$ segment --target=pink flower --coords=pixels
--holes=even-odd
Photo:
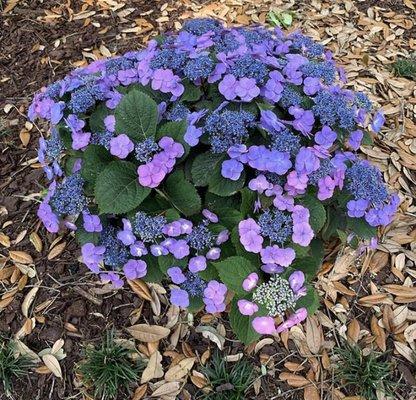
[[[293,314],[284,322],[277,327],[276,332],[279,333],[289,330],[292,327],[303,321],[307,318],[307,312],[306,308],[300,308]]]
[[[240,299],[237,303],[239,310],[242,315],[250,316],[257,312],[259,308],[258,308],[257,304],[256,304],[244,299]]]
[[[252,324],[254,330],[260,334],[272,334],[276,332],[275,323],[274,319],[271,317],[257,317],[253,319]]]
[[[259,279],[258,274],[254,272],[250,274],[244,280],[242,284],[243,289],[246,291],[250,291],[256,286]]]
[[[239,223],[239,231],[240,241],[243,245],[246,250],[250,252],[259,253],[262,248],[263,238],[260,234],[260,227],[253,218],[248,219],[244,220]]]
[[[293,242],[305,247],[309,245],[314,236],[314,235],[313,231],[308,223],[303,223],[299,224],[294,224],[292,238]]]
[[[276,245],[268,246],[260,251],[261,259],[264,264],[276,264],[284,267],[288,267],[294,260],[296,255],[294,250],[290,248],[280,248]]]

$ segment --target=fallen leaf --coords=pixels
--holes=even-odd
[[[323,340],[323,335],[322,330],[319,325],[317,321],[316,317],[312,316],[307,318],[306,323],[306,340],[309,350],[314,354],[318,354],[322,346]]]
[[[33,259],[28,253],[21,251],[10,251],[9,254],[11,259],[16,262],[23,264],[31,264],[33,263]]]
[[[180,382],[168,382],[163,384],[152,393],[151,397],[172,396],[173,396],[179,393],[181,385]]]
[[[23,315],[27,318],[28,318],[29,309],[34,300],[35,297],[39,289],[39,286],[35,286],[28,292],[23,301],[21,307]]]
[[[137,280],[127,280],[128,283],[134,292],[141,298],[148,301],[152,301],[153,300],[151,296],[150,290],[145,282],[139,279],[135,279]]]
[[[165,380],[168,381],[178,381],[180,380],[188,374],[192,368],[195,362],[195,358],[186,358],[182,360],[176,365],[175,365],[166,372],[165,376]]]
[[[139,386],[135,391],[131,400],[141,400],[145,395],[147,391],[147,384],[146,384]]]
[[[199,325],[195,330],[196,332],[201,333],[203,337],[208,339],[215,343],[221,351],[222,349],[223,351],[225,340],[225,338],[218,333],[216,329],[210,326],[203,326]]]
[[[54,375],[59,378],[62,378],[62,371],[59,362],[55,356],[51,354],[46,354],[42,356],[42,358],[43,362]]]
[[[298,387],[303,387],[310,384],[310,381],[302,376],[291,373],[285,372],[283,372],[279,374],[279,379],[286,381],[290,386],[300,388]]]
[[[170,330],[164,327],[159,326],[155,325],[137,324],[127,328],[127,331],[136,339],[143,342],[155,342],[164,338],[168,336],[170,332]]]
[[[162,356],[159,351],[154,351],[151,355],[148,363],[142,374],[141,380],[141,384],[143,384],[150,381],[150,380],[159,378],[163,377],[164,373],[161,362],[162,360]]]

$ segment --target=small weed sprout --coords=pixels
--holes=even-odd
[[[396,75],[416,80],[416,56],[412,56],[414,57],[406,58],[399,58],[395,61],[393,65],[393,69]]]
[[[210,362],[204,367],[202,371],[207,378],[209,383],[212,387],[213,391],[205,395],[202,398],[210,400],[240,400],[244,398],[244,394],[253,382],[255,378],[255,372],[252,364],[246,360],[241,360],[232,365],[223,359],[223,358],[217,351],[213,356]]]
[[[0,340],[0,388],[2,387],[6,396],[12,396],[13,386],[13,380],[23,377],[27,374],[29,369],[33,366],[33,362],[28,357],[21,355],[17,355],[12,341]]]
[[[145,367],[141,360],[134,360],[131,358],[132,350],[125,348],[114,340],[114,332],[110,331],[106,335],[100,347],[92,347],[86,348],[85,359],[79,365],[79,370],[81,374],[83,383],[94,388],[94,394],[96,398],[101,400],[114,399],[123,388],[127,389],[131,383],[137,381],[140,373]]]
[[[378,400],[377,391],[381,391],[387,395],[391,395],[398,384],[391,379],[392,368],[392,364],[385,360],[386,353],[379,353],[372,350],[366,355],[359,346],[346,343],[343,347],[337,347],[334,351],[339,358],[335,372],[335,378],[338,383],[345,387],[354,389],[358,394],[368,400]]]

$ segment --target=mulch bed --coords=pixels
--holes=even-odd
[[[56,241],[56,236],[47,234],[36,218],[37,202],[45,184],[41,170],[35,168],[37,127],[26,123],[25,115],[31,96],[40,87],[64,76],[67,72],[96,58],[140,48],[147,39],[161,30],[171,29],[184,18],[194,15],[216,16],[237,23],[263,22],[270,7],[294,10],[299,18],[295,22],[314,37],[325,39],[361,89],[369,91],[383,106],[388,117],[388,128],[383,141],[365,153],[370,159],[382,165],[390,184],[407,198],[406,206],[392,227],[383,232],[384,242],[375,253],[365,256],[358,265],[332,260],[318,280],[318,285],[325,300],[317,319],[326,339],[318,353],[305,356],[305,347],[292,337],[266,344],[255,353],[254,348],[245,349],[235,341],[225,320],[208,321],[227,334],[225,354],[236,354],[246,351],[255,368],[267,365],[268,374],[247,398],[268,399],[313,399],[303,386],[297,387],[277,377],[283,371],[289,372],[287,361],[304,365],[308,377],[326,398],[342,399],[343,393],[331,385],[331,372],[320,364],[332,345],[343,335],[363,345],[374,343],[377,350],[390,350],[388,357],[397,363],[396,377],[403,384],[396,393],[398,399],[414,399],[415,369],[408,357],[415,345],[416,335],[408,339],[409,328],[416,322],[416,299],[408,301],[383,289],[387,283],[413,287],[416,276],[415,262],[416,210],[413,204],[416,163],[416,128],[412,119],[416,114],[415,84],[405,79],[393,77],[387,65],[394,61],[395,53],[408,54],[416,50],[415,9],[401,1],[333,1],[320,5],[321,1],[303,2],[200,1],[161,2],[153,0],[105,1],[3,1],[2,8],[7,12],[0,15],[0,110],[6,111],[0,115],[0,251],[0,264],[10,265],[9,250],[22,251],[32,256],[37,275],[13,293],[23,274],[0,282],[0,298],[4,300],[12,293],[12,301],[0,310],[0,334],[9,337],[19,334],[26,345],[36,353],[63,337],[67,357],[60,362],[64,379],[58,379],[46,370],[31,374],[24,383],[17,385],[16,399],[69,399],[81,390],[74,365],[81,360],[84,345],[99,342],[105,329],[114,327],[122,338],[132,339],[124,329],[134,323],[134,312],[141,308],[141,322],[166,324],[166,306],[163,302],[160,317],[155,318],[151,306],[128,288],[113,293],[96,282],[77,260],[78,250],[73,237],[65,236]],[[173,348],[179,354],[200,356],[217,346],[190,328],[185,341]],[[22,303],[33,285],[40,285],[29,320],[22,313]],[[194,398],[195,386],[188,382],[182,398]],[[41,252],[34,249],[33,231],[42,242]],[[386,295],[375,302],[370,297],[378,294]],[[343,275],[339,280],[334,278],[334,269]],[[204,318],[200,314],[194,322],[194,327]],[[51,250],[58,254],[51,258]]]

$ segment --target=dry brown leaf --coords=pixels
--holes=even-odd
[[[146,283],[139,279],[135,279],[137,280],[127,280],[128,283],[134,292],[141,298],[148,301],[152,301],[152,299],[150,291]]]
[[[10,237],[1,232],[0,233],[0,244],[7,248],[10,247],[11,244]]]
[[[265,338],[261,340],[255,345],[254,352],[255,354],[261,350],[264,346],[272,344],[274,341],[273,339],[269,338]]]
[[[299,372],[305,369],[306,368],[302,365],[298,363],[292,362],[285,362],[284,365],[285,368],[292,372]]]
[[[408,360],[409,362],[414,363],[414,353],[411,348],[407,346],[403,343],[396,341],[395,340],[394,344],[396,351]]]
[[[30,242],[32,243],[38,253],[42,252],[43,246],[43,245],[42,241],[40,237],[36,232],[32,232],[29,237]]]
[[[39,289],[39,286],[35,286],[28,292],[23,301],[21,307],[23,315],[28,319],[29,309],[34,300],[37,293]]]
[[[279,379],[286,381],[289,386],[300,388],[298,387],[303,387],[310,384],[310,381],[302,376],[291,373],[285,372],[283,372],[279,374]]]
[[[143,384],[149,382],[150,380],[159,378],[163,377],[164,373],[161,362],[162,362],[162,356],[159,351],[154,351],[151,355],[148,363],[142,374],[141,380],[141,384]]]
[[[163,384],[152,393],[151,397],[172,396],[174,396],[179,393],[181,385],[180,382],[168,382]]]
[[[23,264],[32,264],[33,262],[33,258],[27,253],[23,251],[10,251],[9,254],[11,259],[16,262]]]
[[[155,325],[137,324],[127,328],[127,331],[136,339],[143,342],[155,342],[160,340],[168,336],[170,332],[170,330],[164,327]]]
[[[321,328],[317,321],[316,317],[311,316],[306,319],[306,340],[308,347],[312,354],[319,354],[321,347],[323,343],[323,333]]]
[[[192,375],[191,376],[190,378],[192,382],[197,388],[201,389],[207,386],[207,379],[204,377]]]
[[[304,400],[320,400],[321,398],[320,394],[315,386],[311,385],[304,388]]]
[[[51,354],[46,354],[42,356],[42,359],[45,365],[56,377],[61,378],[62,378],[62,371],[59,362],[55,356]]]
[[[147,389],[147,384],[146,384],[139,386],[135,391],[131,400],[140,400],[146,395]]]
[[[52,260],[60,255],[64,250],[66,246],[66,242],[62,242],[53,247],[49,253],[47,257],[48,260]]]
[[[168,381],[179,381],[187,375],[191,370],[195,362],[195,358],[186,358],[182,360],[176,365],[175,365],[168,370],[165,375],[165,380]]]
[[[352,343],[358,343],[359,336],[360,332],[360,326],[358,321],[354,318],[349,324],[348,326],[347,333],[347,337],[351,344]]]
[[[13,266],[9,267],[8,267],[0,269],[0,281],[3,280],[7,279],[11,277],[15,269],[15,267]]]

